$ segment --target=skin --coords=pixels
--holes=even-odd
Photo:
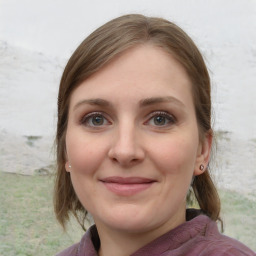
[[[116,58],[76,88],[71,97],[66,138],[67,156],[66,169],[70,174],[74,188],[82,204],[92,215],[97,226],[101,242],[100,255],[129,255],[149,242],[172,229],[185,222],[186,197],[193,175],[199,175],[203,172],[199,168],[200,164],[207,165],[211,146],[211,137],[206,135],[204,141],[199,141],[199,133],[191,90],[192,86],[190,80],[183,67],[171,56],[158,47],[147,44],[129,49]],[[149,186],[135,193],[131,184],[123,189],[121,184],[114,192],[108,188],[103,180],[113,176],[125,178],[130,177],[148,178],[151,182]]]

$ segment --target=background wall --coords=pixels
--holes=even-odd
[[[220,148],[221,156],[220,163],[218,170],[227,169],[232,171],[223,173],[221,179],[226,175],[225,186],[230,183],[235,168],[241,175],[241,179],[247,182],[248,176],[255,181],[256,107],[256,0],[161,0],[139,0],[122,1],[118,0],[99,1],[41,0],[0,0],[0,130],[1,148],[0,161],[4,170],[15,172],[24,172],[29,173],[39,167],[47,165],[52,157],[50,149],[53,144],[56,120],[56,102],[58,86],[62,71],[68,58],[82,40],[97,27],[112,18],[127,13],[142,13],[148,15],[160,16],[175,22],[187,31],[198,45],[204,56],[212,78],[212,83],[214,114],[214,125],[215,129],[221,137],[227,138]],[[239,172],[242,164],[244,173]],[[248,188],[243,186],[243,191]],[[31,145],[37,146],[31,149]]]
[[[0,0],[0,9],[1,73],[0,100],[1,108],[0,117],[1,123],[0,128],[24,135],[38,135],[51,133],[53,129],[53,114],[55,108],[56,92],[61,71],[67,59],[80,42],[91,32],[100,25],[112,18],[127,13],[139,13],[164,17],[175,22],[187,31],[198,44],[206,59],[213,81],[213,97],[216,116],[215,121],[217,129],[234,132],[238,137],[256,137],[256,107],[255,103],[256,87],[256,2],[252,0],[190,0],[162,0],[158,1],[134,0],[125,1],[115,0],[102,1],[64,0]],[[41,74],[46,70],[45,74]],[[32,74],[28,74],[30,70]]]

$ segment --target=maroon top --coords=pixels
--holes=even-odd
[[[195,210],[189,209],[187,212],[187,221],[179,226],[151,242],[134,253],[130,256],[256,256],[256,253],[251,250],[241,243],[236,240],[223,235],[218,230],[217,224],[208,217]],[[89,228],[79,243],[75,244],[55,256],[98,256],[97,250],[99,250],[100,242],[96,227],[94,224],[93,226]]]

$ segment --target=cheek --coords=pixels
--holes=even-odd
[[[105,153],[105,151],[103,147],[102,148],[102,143],[100,143],[95,139],[86,138],[85,136],[80,136],[79,133],[75,133],[75,135],[70,135],[72,134],[67,133],[66,140],[66,144],[68,160],[72,166],[72,170],[76,172],[88,173],[93,173],[98,167],[103,160]]]
[[[184,136],[180,137],[178,136],[174,136],[171,138],[167,138],[166,140],[162,141],[158,144],[155,144],[154,148],[154,152],[152,154],[155,160],[154,162],[158,165],[158,169],[162,170],[166,174],[175,175],[179,176],[185,174],[193,173],[195,163],[196,159],[196,155],[197,151],[195,146],[196,144],[195,140],[191,138],[187,138]]]

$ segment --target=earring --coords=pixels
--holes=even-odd
[[[202,172],[204,169],[204,165],[202,163],[199,168]]]
[[[68,168],[69,166],[69,169],[71,169],[71,165],[69,164]]]

